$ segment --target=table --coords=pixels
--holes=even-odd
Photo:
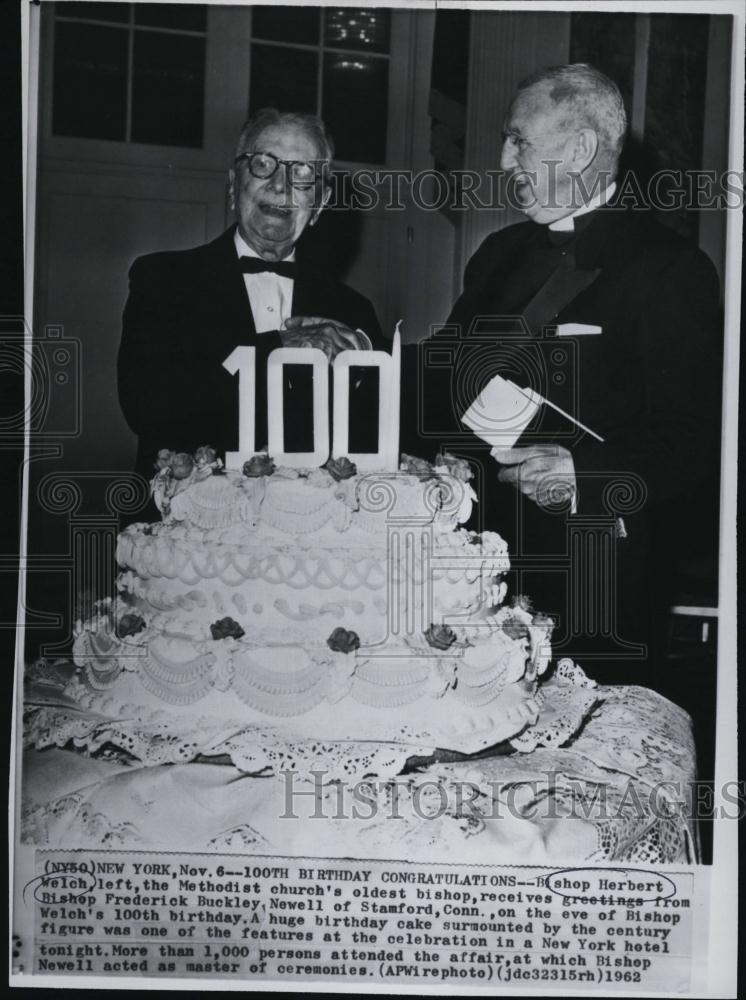
[[[556,677],[544,687],[546,706],[538,723],[496,753],[461,759],[437,759],[395,775],[343,775],[321,780],[308,773],[308,762],[271,757],[239,766],[227,755],[197,754],[182,763],[178,754],[137,759],[102,739],[80,738],[78,750],[56,745],[45,709],[33,704],[27,722],[23,777],[22,840],[50,848],[90,847],[234,852],[304,856],[386,858],[436,862],[485,863],[626,862],[642,864],[693,863],[698,860],[697,831],[687,806],[690,784],[695,778],[695,752],[689,716],[653,690],[635,686],[600,687],[577,672],[570,680]],[[583,695],[584,721],[574,736],[554,735],[555,746],[542,723],[561,714],[556,706]]]

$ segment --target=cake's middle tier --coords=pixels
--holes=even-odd
[[[505,588],[500,579],[508,567],[504,541],[492,532],[480,536],[462,529],[442,533],[432,526],[407,528],[385,540],[318,546],[312,537],[299,537],[291,543],[259,533],[253,537],[245,525],[205,531],[179,524],[160,524],[144,533],[141,525],[133,525],[120,535],[117,557],[122,569],[118,583],[121,595],[150,621],[197,639],[209,638],[209,625],[227,615],[247,629],[276,630],[280,638],[286,629],[301,624],[309,641],[325,639],[337,625],[356,631],[364,643],[382,642],[388,635],[421,633],[432,623],[460,625],[503,602]]]
[[[159,525],[132,525],[120,535],[116,557],[122,569],[118,584],[121,595],[150,622],[168,632],[179,632],[197,641],[210,637],[210,625],[223,617],[231,617],[244,629],[282,640],[287,630],[301,629],[309,642],[326,639],[336,626],[356,631],[364,645],[379,642],[392,635],[421,635],[432,624],[460,625],[503,602],[505,588],[500,579],[509,568],[506,543],[495,533],[476,534],[457,526],[468,518],[473,496],[468,485],[443,474],[424,481],[412,475],[356,476],[338,484],[324,469],[302,476],[288,474],[253,480],[231,474],[193,483],[161,503],[164,519]]]

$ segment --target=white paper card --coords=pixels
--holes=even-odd
[[[462,422],[487,443],[496,447],[512,447],[532,420],[543,401],[529,390],[521,389],[512,382],[497,375],[489,382],[461,418]]]

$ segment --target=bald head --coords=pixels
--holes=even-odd
[[[573,213],[606,189],[615,176],[626,127],[626,117],[619,89],[605,76],[586,63],[548,68],[521,82],[504,124],[501,165],[512,184],[517,206],[532,220],[541,224],[549,224]]]
[[[596,170],[615,174],[627,127],[627,118],[621,93],[614,82],[594,67],[583,62],[544,69],[526,78],[519,84],[516,99],[526,99],[554,114],[557,128],[567,134],[587,128],[596,132],[598,143],[594,164]]]

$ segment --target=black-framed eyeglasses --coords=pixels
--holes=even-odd
[[[256,179],[269,179],[275,174],[280,165],[284,166],[289,183],[295,188],[302,189],[308,189],[314,186],[321,173],[321,167],[327,161],[321,160],[309,161],[287,160],[281,159],[270,153],[260,151],[240,153],[235,159],[235,164],[246,160],[250,172]]]

